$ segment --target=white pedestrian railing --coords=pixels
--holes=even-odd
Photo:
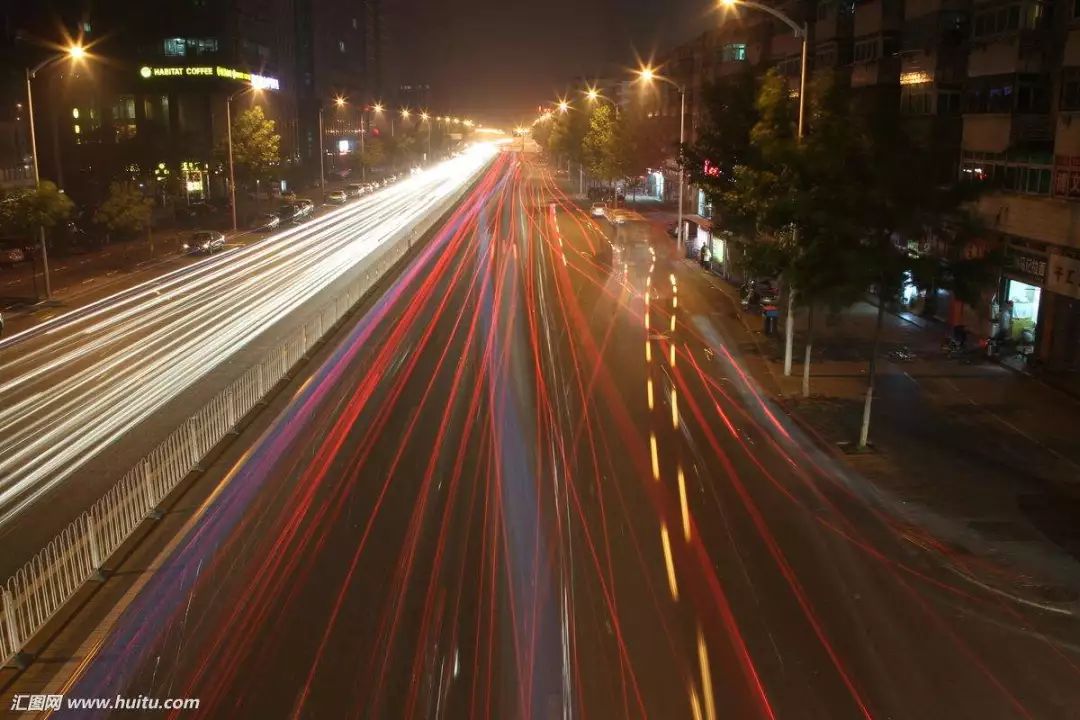
[[[373,284],[409,250],[414,239],[426,233],[437,219],[457,203],[468,189],[469,184],[453,193],[416,225],[365,258],[355,280],[343,292],[230,385],[187,420],[133,468],[99,500],[75,520],[0,587],[0,663],[22,662],[21,649],[88,580],[101,574],[106,560],[124,543],[144,520],[155,514],[160,503],[238,423],[370,289]]]

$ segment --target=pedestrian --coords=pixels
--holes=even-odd
[[[1001,339],[1007,340],[1012,337],[1012,326],[1014,315],[1014,305],[1012,300],[1008,300],[1001,312],[999,318],[999,335]]]

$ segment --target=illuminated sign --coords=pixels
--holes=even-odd
[[[901,73],[899,81],[901,85],[909,85],[929,83],[933,81],[933,75],[925,71],[911,71]]]
[[[280,90],[280,83],[278,79],[220,66],[183,66],[163,67],[143,66],[139,71],[140,76],[145,79],[164,77],[216,77],[247,82],[258,89]]]
[[[721,169],[717,166],[712,164],[709,160],[705,160],[703,167],[703,172],[706,176],[715,177],[719,177],[721,174]]]

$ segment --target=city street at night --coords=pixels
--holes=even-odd
[[[1080,4],[1050,0],[543,0],[160,0],[0,2],[0,720],[149,718],[225,720],[1080,720],[1080,174]]]
[[[558,189],[547,166],[504,152],[455,213],[380,299],[338,337],[321,364],[295,380],[291,397],[239,458],[207,472],[204,503],[183,506],[184,528],[165,542],[110,615],[44,688],[76,697],[198,697],[205,716],[273,717],[410,716],[483,717],[1065,717],[1078,699],[1072,619],[1005,599],[942,569],[931,542],[864,499],[867,490],[775,411],[746,373],[738,350],[711,325],[701,273],[673,255],[670,241],[637,220],[605,233]]]

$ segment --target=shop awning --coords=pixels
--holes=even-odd
[[[713,223],[711,219],[708,219],[696,214],[690,214],[688,215],[684,215],[684,220],[691,222],[709,231],[711,231],[713,227]]]

